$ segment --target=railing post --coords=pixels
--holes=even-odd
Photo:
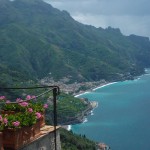
[[[57,122],[57,109],[56,105],[57,107],[56,103],[57,97],[56,99],[57,95],[57,88],[54,88],[53,91],[53,100],[54,108],[53,106],[54,110],[53,108],[54,120],[54,140],[55,146],[55,150],[57,150],[57,134],[56,130]]]

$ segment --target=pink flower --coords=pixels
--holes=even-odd
[[[5,119],[4,117],[3,121],[7,126],[8,121],[6,117]]]
[[[2,123],[3,119],[2,116],[0,114],[0,120]]]
[[[29,95],[27,95],[26,98],[27,100],[31,100],[29,99],[33,98]]]
[[[23,107],[29,106],[28,105],[28,103],[26,102],[22,102],[18,104]]]
[[[21,124],[20,123],[19,121],[16,121],[12,123],[13,125],[13,126],[17,127]]]
[[[0,100],[3,100],[7,98],[4,96],[0,96]]]
[[[32,113],[33,111],[33,109],[32,108],[28,108],[28,112]]]
[[[18,98],[17,97],[16,102],[20,102],[24,100],[20,99],[22,98]]]
[[[48,108],[48,104],[44,104],[43,108],[46,108],[44,109]]]
[[[7,100],[6,103],[10,103],[10,100]]]
[[[41,113],[37,112],[36,113],[35,112],[36,116],[37,119],[41,118],[42,114],[41,116]]]
[[[32,99],[36,99],[36,96],[32,95],[34,96],[31,96]]]

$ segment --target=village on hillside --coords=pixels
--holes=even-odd
[[[65,92],[63,93],[74,95],[72,96],[78,95],[85,92],[86,91],[91,91],[93,89],[101,86],[107,84],[107,83],[104,79],[99,81],[87,82],[79,82],[81,83],[76,82],[72,83],[69,83],[70,79],[66,77],[63,78],[57,81],[56,81],[51,77],[52,78],[47,77],[43,79],[40,82],[40,84],[45,85],[56,85],[60,87],[61,92]]]

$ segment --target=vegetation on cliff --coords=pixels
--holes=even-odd
[[[7,0],[0,0],[0,69],[1,73],[0,78],[0,87],[16,87],[21,86],[23,87],[35,85],[42,77],[51,77],[55,80],[61,79],[64,77],[69,77],[70,82],[99,81],[103,79],[107,81],[117,80],[132,79],[133,76],[143,73],[145,67],[150,67],[150,42],[148,38],[134,35],[126,36],[122,35],[119,29],[115,29],[108,27],[107,29],[97,28],[88,25],[84,25],[76,21],[65,11],[61,11],[52,7],[51,5],[46,3],[41,0],[17,0],[13,1]],[[58,105],[58,119],[59,123],[69,122],[74,118],[81,119],[77,116],[89,107],[87,103],[78,99],[62,94],[59,98],[57,103]],[[84,146],[79,142],[80,136],[75,140],[72,133],[68,133],[71,134],[66,137],[66,140],[73,139],[66,144],[70,150],[68,144],[72,142],[71,149],[94,149],[94,147],[88,145],[87,139]],[[19,91],[6,90],[1,90],[0,95],[4,95],[8,97],[15,97],[20,96],[21,92]],[[48,113],[52,115],[52,108],[50,108]],[[24,93],[28,93],[28,91],[24,91]],[[64,149],[67,148],[63,144]],[[65,142],[65,137],[63,137],[63,138]],[[76,144],[76,147],[72,146]]]
[[[66,125],[70,124],[81,123],[86,115],[89,114],[92,109],[93,109],[89,101],[73,97],[73,96],[66,94],[62,93],[58,96],[57,105],[57,121],[59,125]],[[47,122],[50,124],[54,123],[53,122],[53,101],[54,100],[50,99],[46,102],[49,104],[49,108],[46,110]]]
[[[143,73],[145,67],[150,67],[150,43],[148,38],[136,36],[135,35],[127,36],[122,35],[119,29],[115,29],[108,27],[107,29],[97,28],[88,25],[84,25],[76,21],[65,11],[60,11],[54,8],[49,4],[46,3],[41,0],[17,0],[13,1],[5,0],[0,0],[0,69],[2,70],[0,84],[5,86],[10,85],[19,81],[24,82],[22,81],[33,79],[35,80],[47,76],[51,76],[55,79],[59,79],[68,76],[74,81],[96,81],[101,79],[110,80],[119,80],[125,77],[126,78]]]
[[[62,146],[62,150],[96,150],[96,142],[93,141],[88,139],[85,135],[79,135],[75,134],[72,132],[71,131],[69,132],[64,129],[61,129],[60,132],[60,137]]]

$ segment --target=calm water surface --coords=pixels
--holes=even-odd
[[[120,82],[107,86],[98,89],[90,93],[84,94],[79,97],[86,97],[90,100],[98,101],[99,105],[94,111],[94,115],[92,115],[87,118],[88,122],[72,126],[73,132],[81,134],[85,134],[89,138],[99,142],[104,142],[110,146],[112,150],[150,150],[150,74],[150,70],[147,71],[148,74],[142,76],[136,80],[132,81],[128,81]]]

